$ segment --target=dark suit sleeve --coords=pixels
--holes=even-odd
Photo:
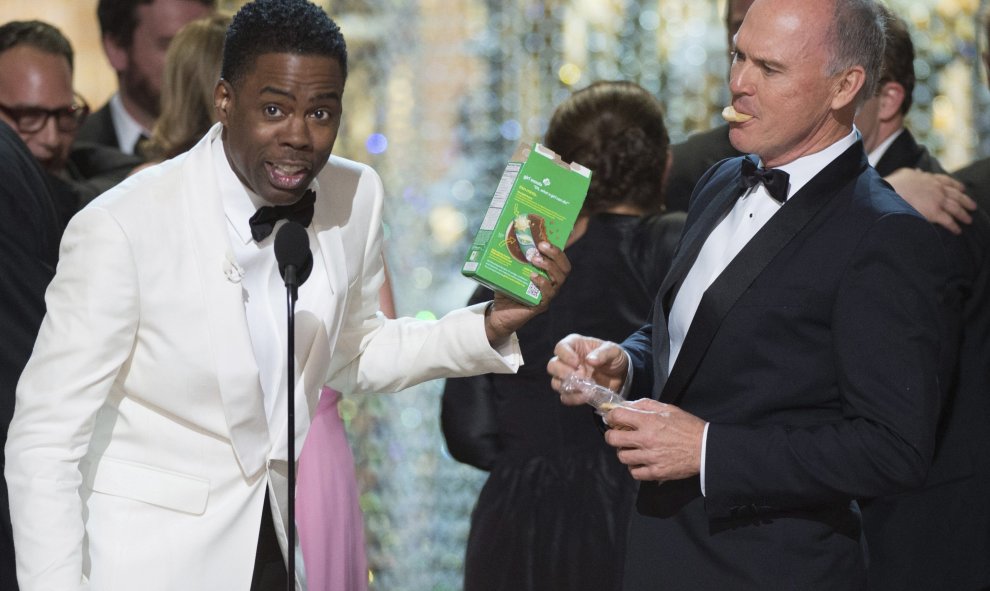
[[[620,344],[629,356],[632,369],[632,380],[628,398],[635,399],[651,396],[654,384],[654,355],[652,343],[653,333],[653,320],[628,337]]]
[[[54,274],[60,229],[45,176],[27,149],[6,125],[0,123],[0,174],[3,180],[0,184],[0,297],[0,383],[0,395],[3,399],[1,420],[4,434],[12,414],[15,385],[30,354],[45,311],[44,297],[45,291]]]
[[[878,220],[864,237],[836,290],[830,326],[820,326],[821,331],[831,331],[835,380],[822,388],[838,388],[837,396],[822,395],[824,405],[830,399],[839,401],[842,420],[824,424],[802,425],[800,413],[788,418],[785,406],[770,423],[742,425],[711,424],[708,434],[705,473],[706,506],[711,513],[742,505],[782,508],[800,508],[892,493],[920,485],[931,462],[939,400],[937,376],[940,348],[940,293],[944,285],[945,258],[935,231],[918,216],[890,213]]]
[[[491,378],[487,374],[469,377],[447,379],[441,398],[441,428],[449,453],[458,461],[486,471],[492,469],[501,450],[495,403],[495,393]],[[471,296],[467,305],[471,305],[492,299],[493,291],[480,286]]]
[[[44,174],[28,150],[9,127],[0,122],[0,244],[0,358],[0,445],[5,444],[8,427],[13,413],[16,384],[32,350],[45,310],[44,297],[45,291],[54,274],[59,232],[54,206]],[[16,589],[13,545],[6,486],[0,480],[0,580],[4,581],[3,589]],[[0,472],[4,470],[5,460],[0,448]]]
[[[669,296],[663,286],[656,296],[649,323],[628,337],[621,345],[629,355],[632,367],[632,382],[629,396],[634,399],[651,396],[656,388],[654,368],[659,353],[654,346],[654,324],[667,322],[663,308],[664,298]],[[686,216],[672,219],[672,223],[677,227],[678,240],[670,255],[672,260],[664,261],[669,273],[677,260],[682,246],[683,238],[698,219],[704,207],[705,200],[719,191],[708,186],[718,172],[727,173],[723,166],[733,159],[722,159],[710,167],[701,177],[691,195],[691,207]],[[664,330],[659,334],[666,334]]]

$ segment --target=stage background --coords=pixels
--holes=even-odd
[[[727,51],[723,21],[724,0],[347,0],[321,3],[339,23],[348,41],[350,58],[343,125],[335,153],[375,166],[386,186],[386,248],[399,314],[433,318],[464,303],[475,285],[458,274],[462,257],[482,217],[505,162],[518,140],[538,140],[555,105],[572,91],[599,79],[628,79],[642,84],[662,99],[673,141],[718,123],[718,114],[726,101]],[[356,460],[368,536],[372,589],[392,591],[452,590],[460,588],[462,557],[471,508],[486,475],[450,459],[437,426],[441,382],[432,382],[392,396],[345,397],[339,407],[347,423]],[[977,19],[988,0],[890,0],[889,5],[909,22],[917,50],[917,86],[908,127],[953,170],[990,151],[990,97],[978,58],[983,42]],[[0,0],[0,21],[41,17],[64,30],[77,51],[75,83],[95,109],[115,90],[115,79],[101,50],[94,0]],[[220,0],[223,9],[234,11],[243,1]]]

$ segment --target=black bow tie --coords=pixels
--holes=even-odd
[[[746,189],[751,189],[760,183],[764,185],[770,196],[780,203],[786,202],[789,183],[789,175],[784,170],[759,168],[748,158],[743,158],[741,168],[741,182]]]
[[[264,206],[258,209],[249,221],[253,238],[256,242],[260,242],[271,234],[277,221],[284,219],[297,222],[306,227],[310,224],[314,213],[315,194],[314,190],[307,190],[297,202],[288,205]]]

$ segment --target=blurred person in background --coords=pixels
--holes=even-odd
[[[515,376],[488,375],[448,380],[442,397],[442,430],[452,456],[490,473],[473,512],[465,562],[464,591],[619,590],[626,526],[635,493],[634,482],[601,437],[601,420],[590,406],[575,408],[563,407],[548,383],[544,369],[556,342],[571,332],[589,331],[619,338],[647,323],[657,290],[668,267],[685,218],[683,213],[661,215],[664,181],[669,160],[669,145],[661,105],[648,91],[630,82],[599,82],[575,93],[555,110],[543,143],[567,162],[578,162],[593,171],[589,191],[565,250],[573,266],[567,284],[547,313],[531,322],[518,333],[526,363]],[[482,286],[472,295],[471,303],[488,300],[492,293]]]
[[[44,293],[55,272],[61,226],[45,173],[36,159],[14,129],[0,120],[0,247],[0,378],[0,445],[6,441],[7,430],[14,408],[16,384],[32,350],[45,310]],[[17,591],[18,587],[15,574],[15,558],[6,484],[4,480],[0,485],[0,590]],[[0,471],[5,466],[5,456],[0,452]]]
[[[217,120],[213,94],[220,75],[224,37],[230,21],[230,16],[215,14],[190,22],[179,31],[170,43],[166,56],[161,94],[161,112],[152,129],[150,137],[139,148],[149,161],[166,160],[186,151],[202,138]]]
[[[964,184],[968,193],[983,207],[990,207],[990,157],[986,157],[970,164],[955,172],[954,176]],[[990,78],[990,9],[983,16],[982,24],[984,37],[984,49],[982,53],[982,58],[988,78]]]
[[[134,154],[140,141],[148,137],[160,112],[160,99],[166,51],[172,39],[182,27],[192,20],[208,15],[215,9],[216,0],[100,0],[97,6],[97,13],[105,54],[117,76],[118,90],[105,105],[92,115],[79,133],[79,140],[111,147],[127,154]]]
[[[68,40],[56,27],[41,21],[12,21],[0,26],[0,118],[15,130],[47,173],[62,226],[86,203],[121,180],[139,161],[107,148],[74,141],[89,112],[89,107],[73,89],[74,52]]]
[[[869,557],[868,576],[871,591],[904,591],[936,589],[958,590],[990,588],[990,509],[984,500],[990,497],[990,307],[987,303],[990,287],[990,219],[982,208],[971,213],[972,221],[957,235],[941,230],[940,236],[947,255],[948,280],[942,297],[946,309],[940,381],[943,396],[932,465],[921,488],[895,495],[860,500]],[[855,118],[870,161],[881,175],[903,168],[916,168],[931,172],[944,172],[937,160],[916,141],[905,125],[915,81],[913,44],[905,21],[887,11],[887,24],[884,69],[876,95],[868,100]]]

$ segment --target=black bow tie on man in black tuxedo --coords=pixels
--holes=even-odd
[[[741,168],[741,182],[746,189],[751,189],[761,182],[771,197],[780,203],[784,203],[787,197],[789,182],[789,176],[787,172],[777,169],[767,169],[757,166],[748,158],[743,158]]]
[[[277,221],[284,219],[294,221],[308,227],[314,214],[315,194],[314,190],[307,190],[297,202],[288,205],[264,206],[258,209],[249,221],[253,238],[256,242],[260,242],[271,234]]]

